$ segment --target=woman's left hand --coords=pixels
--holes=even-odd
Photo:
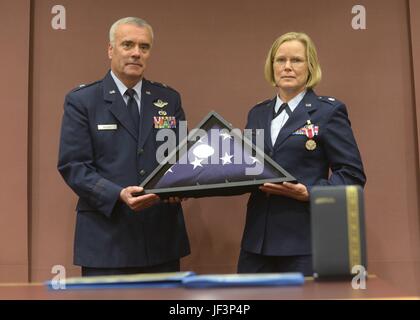
[[[306,186],[300,183],[295,184],[287,182],[283,182],[285,183],[279,184],[265,183],[264,185],[259,187],[260,190],[269,194],[279,195],[292,198],[301,201],[309,201],[309,194],[307,190]]]

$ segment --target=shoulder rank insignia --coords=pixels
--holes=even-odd
[[[333,97],[323,96],[319,96],[318,99],[324,102],[326,102],[332,105],[338,105],[336,104],[340,103],[337,99]]]
[[[101,80],[91,83],[87,84],[83,84],[85,83],[79,85],[75,88],[71,90],[71,92],[75,92],[82,89],[87,88],[96,84],[100,82]]]
[[[153,106],[154,105],[159,108],[163,108],[168,105],[168,102],[163,101],[160,99],[156,100],[158,101],[153,102]]]

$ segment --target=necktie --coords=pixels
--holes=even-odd
[[[126,93],[125,93],[129,98],[127,105],[128,110],[133,121],[134,127],[138,135],[139,127],[139,123],[140,117],[138,107],[138,105],[134,97],[135,93],[135,89],[127,89]]]
[[[290,118],[292,112],[291,111],[291,110],[287,103],[283,103],[280,107],[278,111],[276,113],[275,108],[274,106],[273,111],[273,120],[279,115],[280,115],[283,110],[286,110],[286,112]]]

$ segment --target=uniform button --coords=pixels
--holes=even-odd
[[[142,155],[144,153],[144,149],[138,149],[138,150],[137,154],[140,155]]]
[[[273,156],[273,152],[270,152],[269,155],[271,158]]]
[[[140,173],[141,176],[143,176],[147,173],[146,172],[145,170],[141,170]]]

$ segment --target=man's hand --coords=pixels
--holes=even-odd
[[[305,185],[299,183],[295,184],[287,182],[283,182],[285,183],[279,184],[265,183],[264,185],[259,187],[260,190],[269,194],[279,195],[292,198],[301,201],[309,201],[309,194]]]
[[[121,190],[120,195],[120,200],[127,204],[129,208],[135,211],[139,211],[143,209],[147,208],[151,206],[159,201],[159,197],[155,194],[151,194],[136,196],[131,195],[135,193],[140,193],[143,191],[143,187],[134,186],[130,186]]]

